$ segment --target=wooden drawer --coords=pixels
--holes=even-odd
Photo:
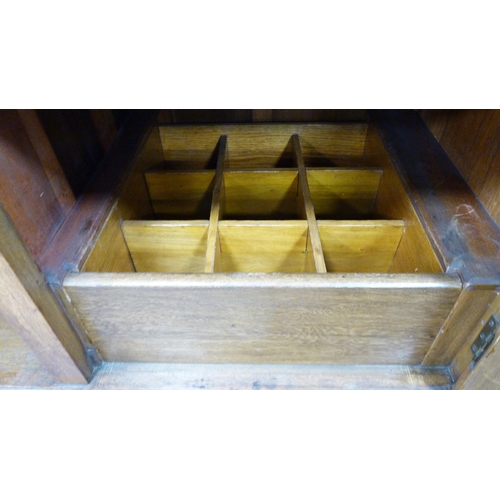
[[[445,272],[375,129],[364,124],[183,126],[155,126],[91,249],[78,265],[80,272],[67,274],[62,286],[81,318],[91,340],[105,360],[163,362],[383,364],[421,364],[463,289],[459,275]]]

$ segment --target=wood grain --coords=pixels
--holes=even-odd
[[[256,390],[371,390],[375,389],[392,390],[448,390],[452,388],[451,376],[446,368],[425,368],[407,365],[338,365],[301,365],[231,364],[141,363],[107,362],[96,374],[90,383],[85,385],[67,385],[54,382],[51,378],[36,370],[29,367],[12,377],[0,378],[3,390],[10,389],[79,390]]]
[[[264,171],[247,171],[241,170],[224,172],[224,194],[223,198],[224,218],[229,219],[300,219],[298,192],[298,172],[294,170],[277,169]]]
[[[157,218],[166,220],[173,219],[179,220],[194,219],[209,219],[214,187],[215,171],[206,170],[198,172],[188,171],[170,171],[146,172],[145,175],[154,211]]]
[[[218,140],[221,135],[228,135],[228,168],[258,168],[291,167],[293,158],[290,138],[294,134],[300,134],[304,160],[307,166],[337,167],[342,166],[359,166],[362,157],[367,125],[351,123],[349,124],[264,124],[240,125],[184,126],[161,126],[160,131],[167,167],[176,169],[183,168],[214,168],[215,152]]]
[[[53,377],[47,371],[28,346],[14,330],[10,326],[0,313],[0,388],[4,389],[6,385],[11,387],[34,386],[43,386],[49,384],[55,384]],[[71,385],[68,387],[75,387]]]
[[[500,337],[497,329],[493,342],[471,371],[470,368],[470,342],[466,343],[452,365],[452,368],[457,381],[455,385],[455,389],[482,390],[498,390],[500,387],[500,375],[499,346],[498,342]],[[485,318],[485,322],[493,313],[499,316],[499,305],[500,300],[498,294],[496,298]],[[477,330],[471,337],[471,343],[475,340],[478,333]],[[459,373],[461,377],[457,377]]]
[[[451,364],[465,344],[469,341],[469,347],[473,340],[474,333],[481,329],[480,322],[485,319],[487,312],[496,298],[497,294],[494,289],[485,289],[465,288],[461,293],[449,316],[444,323],[442,328],[423,362],[424,366],[446,366]]]
[[[366,167],[378,167],[383,169],[383,174],[381,178],[373,216],[378,219],[397,220],[404,220],[406,228],[390,269],[391,273],[438,273],[443,271],[420,220],[384,147],[374,126],[370,125],[367,135],[363,162]]]
[[[44,169],[46,175],[57,199],[66,215],[75,203],[75,198],[67,181],[63,170],[57,158],[35,110],[18,110],[19,116],[24,126],[32,144]]]
[[[419,116],[414,112],[404,112],[389,111],[372,114],[376,125],[395,165],[405,180],[409,194],[421,216],[432,243],[447,271],[459,273],[466,285],[485,284],[496,286],[500,285],[500,231],[465,181]]]
[[[307,177],[317,219],[329,219],[352,220],[372,217],[382,171],[373,169],[351,169],[347,170],[331,169],[318,170],[314,169],[307,169]]]
[[[124,176],[125,180],[119,196],[117,208],[120,215],[124,220],[129,219],[141,220],[154,219],[154,214],[145,176],[145,172],[149,170],[158,169],[164,166],[164,157],[163,150],[159,134],[159,130],[157,126],[153,126],[143,146],[140,150],[138,157],[133,161],[132,166]]]
[[[120,131],[117,138],[100,167],[100,174],[87,192],[79,198],[60,230],[47,248],[41,261],[41,267],[50,283],[61,283],[64,276],[69,270],[79,270],[91,250],[96,238],[115,202],[118,194],[121,190],[126,174],[132,167],[151,130],[152,123],[156,116],[156,111],[147,111],[132,115]]]
[[[110,213],[88,257],[81,268],[82,272],[134,272],[135,270],[127,245],[121,230],[121,220],[116,205]]]
[[[0,199],[19,232],[22,238],[37,262],[41,261],[41,257],[59,229],[65,218],[67,206],[62,207],[46,174],[46,170],[35,150],[20,115],[14,110],[0,110]]]
[[[219,224],[220,262],[216,262],[216,266],[221,272],[232,273],[236,272],[253,273],[294,273],[315,272],[314,258],[310,247],[308,225],[306,221],[264,221],[260,222],[250,221],[221,221]]]
[[[80,313],[92,340],[107,361],[214,363],[413,364],[421,362],[454,303],[461,288],[459,277],[444,275],[341,275],[333,274],[279,275],[256,274],[252,275],[208,274],[178,276],[155,274],[83,274],[66,276],[64,287]]]
[[[125,221],[122,225],[123,234],[127,243],[136,271],[140,273],[152,272],[171,273],[197,273],[204,272],[208,229],[208,221],[173,222]]]
[[[0,241],[0,313],[29,346],[40,361],[57,380],[72,383],[82,383],[89,379],[93,369],[82,340],[72,326],[68,317],[47,285],[31,255],[24,245],[12,222],[0,205],[0,233],[3,237]]]
[[[498,328],[495,333],[495,337],[491,345],[487,348],[482,357],[474,366],[471,365],[473,356],[472,355],[471,347],[473,343],[479,335],[483,327],[490,318],[492,314],[498,314],[500,307],[500,294],[496,292],[488,308],[483,311],[483,315],[480,321],[469,331],[469,335],[463,343],[460,349],[453,360],[450,366],[450,370],[455,381],[455,389],[461,389],[470,376],[477,377],[477,382],[481,378],[480,374],[482,370],[478,370],[481,364],[485,362],[486,373],[491,371],[488,365],[495,359],[495,355],[488,361],[484,361],[494,353],[498,338]]]
[[[302,153],[299,136],[292,135],[294,159],[298,170],[299,186],[299,198],[308,223],[310,247],[307,250],[313,254],[316,272],[323,273],[327,272],[321,241],[316,220],[315,209],[312,202]]]
[[[222,212],[222,208],[221,199],[223,198],[224,182],[223,174],[227,143],[227,136],[222,136],[219,141],[218,150],[218,154],[214,182],[214,186],[210,211],[210,218],[207,239],[207,244],[205,266],[205,272],[213,273],[216,269],[216,261],[220,261],[218,255],[220,252],[220,246],[218,236],[218,225]]]
[[[404,221],[318,221],[318,225],[325,259],[328,272],[383,273],[388,273],[404,231]]]

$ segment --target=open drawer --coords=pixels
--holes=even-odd
[[[105,360],[160,362],[381,364],[422,364],[462,290],[462,281],[456,272],[446,273],[374,126],[365,124],[264,125],[184,126],[167,125],[154,127],[96,238],[75,269],[64,277],[62,289],[80,317],[93,345]]]

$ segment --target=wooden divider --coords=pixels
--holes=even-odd
[[[206,252],[204,272],[213,273],[215,269],[216,258],[217,254],[220,250],[218,239],[218,225],[221,214],[221,199],[224,180],[223,176],[224,164],[227,146],[227,136],[221,136],[219,140],[217,162],[216,167],[215,180],[212,198]]]
[[[306,168],[299,134],[293,134],[289,140],[294,168],[228,168],[228,137],[222,134],[210,156],[215,159],[215,169],[177,170],[150,170],[145,175],[155,214],[165,220],[161,222],[132,221],[123,223],[122,230],[137,272],[202,273],[262,272],[266,273],[389,272],[405,227],[404,221],[376,221],[362,220],[372,215],[382,171],[376,168],[332,169]],[[316,205],[323,218],[331,220],[316,220]],[[337,220],[349,216],[354,220]]]
[[[297,134],[292,135],[294,159],[299,173],[300,197],[303,202],[303,206],[308,223],[310,239],[316,270],[319,273],[327,273],[321,241],[318,230],[314,208],[311,199],[307,178],[299,137]]]

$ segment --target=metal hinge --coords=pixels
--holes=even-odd
[[[486,323],[480,333],[471,346],[472,356],[471,370],[473,368],[493,341],[495,334],[500,322],[496,315],[493,314]]]

